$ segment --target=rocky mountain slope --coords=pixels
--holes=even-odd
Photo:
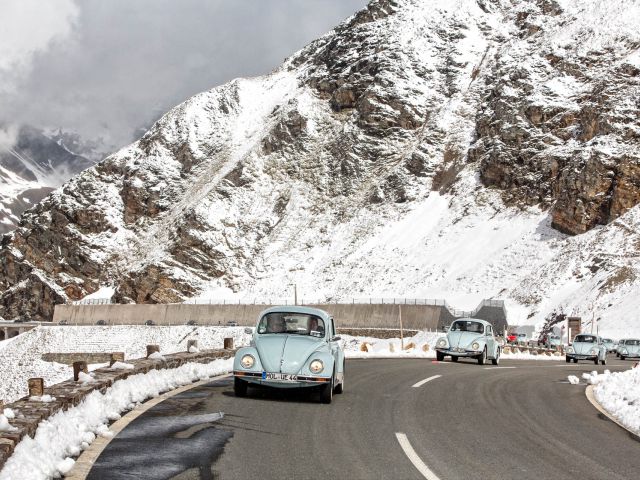
[[[619,320],[640,308],[640,236],[639,86],[640,82],[640,3],[635,0],[530,0],[518,3],[505,0],[373,0],[366,9],[291,57],[269,76],[239,79],[189,99],[162,117],[140,140],[72,179],[23,216],[17,229],[3,239],[0,254],[0,315],[10,319],[24,313],[50,319],[54,303],[80,299],[106,285],[115,287],[118,302],[178,302],[196,296],[284,297],[294,282],[307,298],[328,299],[373,296],[505,297],[516,322],[539,321],[555,308],[585,316],[597,311],[603,329],[631,328]],[[640,329],[636,318],[628,325]]]
[[[20,129],[15,143],[9,148],[0,148],[0,234],[6,233],[15,228],[22,213],[36,204],[74,175],[96,163],[77,153],[71,152],[70,147],[76,152],[83,149],[75,137],[59,132],[48,135],[34,127],[25,126]]]

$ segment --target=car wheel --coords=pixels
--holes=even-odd
[[[578,364],[579,362],[577,358],[574,358],[573,361],[573,363]]]
[[[345,372],[345,367],[343,364],[343,373],[342,382],[339,384],[335,386],[334,391],[335,394],[342,394],[344,390]]]
[[[571,358],[567,356],[565,357],[566,363],[570,363],[571,362]]]
[[[454,362],[458,362],[459,358],[460,357],[452,355],[451,357],[451,361]]]
[[[601,365],[606,365],[606,357],[605,359],[601,360]]]
[[[326,385],[322,386],[320,394],[320,402],[326,404],[330,404],[332,401],[334,386],[334,376],[332,376],[330,382]]]
[[[445,354],[444,356],[444,354],[440,352],[436,352],[436,357],[437,361],[444,361]]]
[[[500,357],[500,349],[498,348],[496,352],[496,358],[492,359],[492,364],[495,365],[499,365]]]
[[[235,379],[234,377],[234,392],[235,396],[240,397],[245,397],[247,396],[247,392],[248,386],[247,382],[240,379],[236,377]]]
[[[623,360],[627,359],[626,358],[624,355],[620,355],[620,359]]]
[[[598,365],[599,361],[597,357],[596,358],[595,360],[594,358],[594,364],[597,365]]]
[[[480,365],[484,365],[487,355],[486,346],[485,348],[481,354],[477,357],[478,363]]]

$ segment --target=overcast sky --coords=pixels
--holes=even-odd
[[[88,139],[104,138],[110,144],[120,146],[130,142],[137,128],[148,124],[171,107],[196,93],[216,86],[236,77],[268,73],[294,52],[366,5],[366,0],[47,0],[0,0],[0,144],[9,142],[19,124],[76,131]]]

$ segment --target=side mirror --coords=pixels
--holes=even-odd
[[[244,330],[245,334],[251,334],[253,333],[253,329],[252,329],[248,327],[247,326]]]
[[[331,338],[330,341],[340,341],[341,339],[341,337],[339,336],[335,336]]]

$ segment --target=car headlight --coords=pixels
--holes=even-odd
[[[438,340],[437,345],[439,347],[445,347],[447,344],[447,340],[444,338],[442,338]]]
[[[567,349],[567,353],[574,353],[574,351],[573,347],[568,347]]]
[[[248,354],[247,354],[242,357],[240,364],[245,368],[251,368],[255,364],[255,360],[253,356]]]
[[[593,355],[598,354],[598,351],[595,349],[591,349],[589,352],[590,355]]]
[[[315,374],[321,373],[324,368],[323,362],[317,359],[312,361],[309,367],[310,371]]]
[[[628,353],[626,349],[623,348],[620,353],[624,354],[625,355]]]
[[[472,349],[475,350],[479,350],[480,348],[480,344],[478,342],[474,342],[472,345]]]

